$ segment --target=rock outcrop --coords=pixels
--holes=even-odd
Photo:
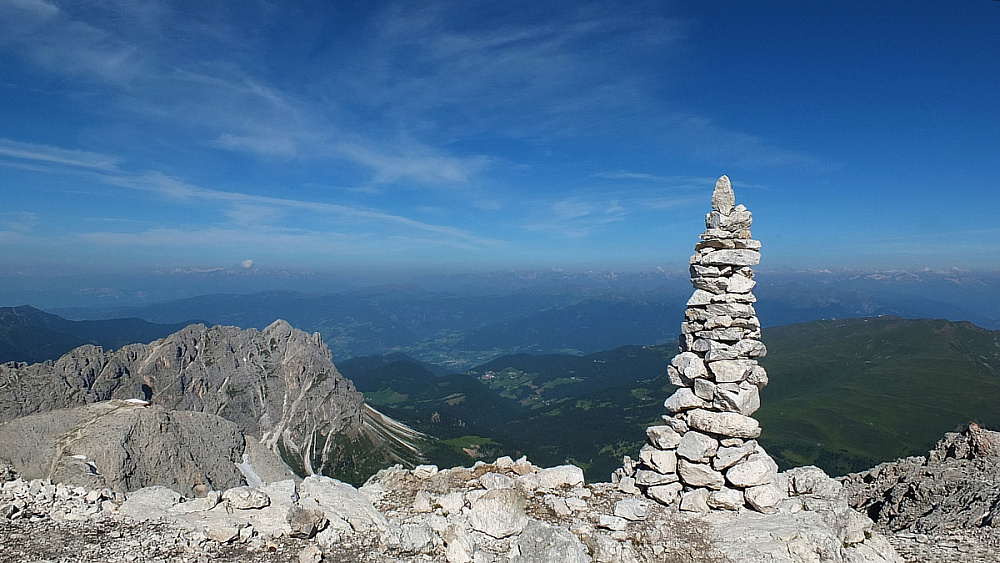
[[[168,411],[159,406],[148,406],[141,401],[114,400],[68,409],[62,409],[28,416],[0,425],[0,459],[7,460],[18,474],[28,479],[46,479],[69,486],[83,486],[95,489],[109,489],[118,495],[152,485],[167,486],[187,496],[204,495],[214,489],[223,490],[244,484],[247,480],[237,463],[261,479],[274,480],[294,476],[278,458],[263,448],[255,452],[236,424],[215,415],[191,411]]]
[[[751,416],[760,406],[759,390],[768,382],[767,374],[755,359],[766,355],[766,347],[760,342],[761,328],[753,306],[754,273],[751,267],[759,263],[761,243],[751,238],[752,215],[743,205],[737,205],[728,176],[719,178],[712,197],[712,210],[706,217],[706,229],[689,262],[694,292],[687,304],[678,353],[667,368],[671,382],[679,389],[665,401],[665,424],[647,428],[647,443],[639,453],[637,462],[627,457],[611,479],[627,492],[637,487],[649,497],[667,505],[679,502],[682,510],[700,512],[716,509],[737,510],[745,505],[761,512],[773,512],[784,494],[774,483],[779,467],[755,440],[761,433],[760,425]]]
[[[1000,433],[984,429],[971,423],[963,432],[949,433],[925,456],[911,457],[879,465],[869,470],[844,477],[841,481],[849,491],[852,506],[868,515],[887,530],[920,533],[933,533],[955,528],[1000,527]]]
[[[67,526],[80,521],[101,529],[154,527],[177,556],[193,558],[222,549],[241,551],[240,561],[270,561],[269,550],[294,546],[300,561],[499,563],[598,562],[602,563],[682,561],[699,562],[874,562],[899,561],[885,539],[871,530],[870,521],[847,507],[842,487],[815,468],[797,469],[780,480],[787,497],[774,515],[747,511],[694,514],[622,492],[611,483],[584,484],[582,470],[573,466],[538,468],[524,459],[501,458],[492,463],[438,471],[433,465],[407,470],[399,466],[380,471],[359,489],[329,478],[312,476],[298,483],[291,480],[213,492],[202,498],[189,498],[161,486],[132,491],[123,503],[106,492],[15,478],[0,486],[0,540],[6,529],[30,525]],[[30,541],[9,548],[56,559],[59,546],[33,545]],[[124,546],[98,553],[102,560],[136,560]]]
[[[334,367],[330,352],[317,334],[309,335],[279,320],[261,331],[218,326],[191,325],[163,339],[148,344],[134,344],[110,352],[94,346],[78,347],[58,360],[31,365],[15,363],[0,365],[0,423],[24,416],[115,399],[143,399],[170,411],[193,411],[216,415],[234,423],[242,433],[257,439],[302,475],[328,471],[339,463],[345,446],[339,437],[358,437],[363,431],[363,397]]]

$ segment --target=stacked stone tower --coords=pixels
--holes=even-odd
[[[759,339],[762,331],[753,306],[754,273],[750,267],[759,263],[760,242],[751,238],[752,214],[742,205],[736,205],[729,178],[723,175],[717,182],[712,199],[712,210],[706,217],[706,229],[691,258],[690,272],[695,290],[688,302],[684,321],[681,325],[680,351],[667,368],[671,382],[679,389],[665,401],[665,424],[647,428],[648,443],[640,450],[638,462],[627,458],[612,478],[622,490],[643,493],[667,505],[680,500],[680,510],[738,509],[745,506],[770,513],[783,495],[774,484],[778,466],[755,440],[760,434],[759,423],[750,416],[760,407],[759,390],[768,382],[766,372],[755,360],[767,353]]]

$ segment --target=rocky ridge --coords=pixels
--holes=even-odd
[[[881,464],[869,470],[849,475],[841,479],[853,507],[871,517],[880,529],[888,535],[901,553],[906,554],[909,560],[931,562],[952,560],[975,561],[995,561],[1000,554],[1000,433],[985,429],[974,423],[961,431],[946,434],[926,456],[911,457]]]
[[[574,465],[540,469],[524,459],[501,458],[492,463],[440,471],[434,466],[419,466],[410,471],[399,466],[380,471],[359,489],[326,477],[312,476],[298,483],[292,480],[237,487],[191,499],[165,487],[148,487],[128,494],[124,502],[110,491],[54,484],[48,480],[26,481],[6,470],[0,496],[0,562],[40,559],[55,561],[208,561],[391,562],[446,561],[450,563],[525,562],[643,562],[666,561],[714,562],[899,561],[886,539],[872,530],[870,521],[848,507],[842,487],[816,468],[801,468],[778,476],[789,497],[771,515],[742,511],[691,514],[622,491],[610,483],[584,484],[582,470]],[[51,531],[39,539],[62,533],[64,542],[35,540],[29,529]],[[64,540],[76,537],[79,545]]]
[[[115,399],[141,399],[155,404],[168,411],[194,411],[222,417],[275,453],[301,475],[349,470],[366,460],[345,459],[350,452],[376,451],[382,440],[365,420],[384,419],[373,412],[366,412],[362,395],[335,369],[330,352],[318,334],[308,335],[279,320],[261,331],[222,326],[191,325],[167,337],[148,344],[132,344],[112,352],[90,345],[77,348],[57,360],[37,364],[9,363],[0,365],[0,424],[33,414],[49,412]],[[379,451],[381,465],[394,460],[392,453],[406,447]],[[420,457],[411,447],[410,457]],[[351,441],[361,444],[352,448]]]
[[[766,355],[766,347],[760,342],[761,328],[753,306],[754,273],[751,267],[759,263],[761,243],[751,238],[752,215],[742,204],[737,206],[729,178],[722,175],[714,188],[711,211],[706,217],[706,229],[689,262],[694,292],[688,302],[681,333],[679,352],[667,368],[670,380],[679,389],[665,401],[664,407],[671,413],[663,417],[666,424],[647,428],[648,442],[639,453],[637,462],[627,457],[611,479],[626,493],[638,490],[666,506],[678,502],[684,511],[735,510],[748,506],[760,512],[772,512],[785,495],[774,483],[779,467],[755,440],[762,433],[758,422],[750,416],[760,407],[759,389],[768,384],[767,374],[755,359]]]

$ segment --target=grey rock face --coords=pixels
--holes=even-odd
[[[0,425],[0,458],[9,460],[21,475],[29,479],[48,478],[61,483],[100,488],[107,487],[122,493],[153,485],[167,486],[186,495],[203,495],[211,489],[226,489],[243,484],[243,477],[234,464],[242,458],[246,441],[235,424],[217,416],[200,412],[168,411],[158,406],[147,407],[123,401],[110,401],[69,409],[64,409],[28,416]]]
[[[586,546],[572,533],[567,529],[532,519],[525,527],[518,538],[517,543],[520,553],[519,561],[525,563],[549,563],[555,561],[567,563],[590,563],[591,559],[587,552]]]
[[[21,364],[0,364],[0,382],[4,383],[0,399],[0,423],[26,415],[114,399],[145,399],[168,410],[193,411],[215,414],[235,423],[239,430],[262,441],[268,449],[283,456],[298,471],[309,474],[334,461],[333,441],[326,437],[357,432],[361,429],[363,396],[335,368],[329,351],[317,334],[309,335],[281,321],[277,321],[262,331],[232,327],[192,325],[163,339],[147,344],[128,345],[112,353],[90,345],[77,348],[58,360],[28,366]]]
[[[846,476],[841,480],[852,506],[868,515],[884,529],[917,533],[937,533],[956,528],[972,529],[985,527],[1000,528],[1000,432],[993,432],[972,424],[961,432],[947,434],[926,457],[912,457],[878,465],[867,471]]]

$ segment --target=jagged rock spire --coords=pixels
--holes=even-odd
[[[754,272],[750,267],[759,263],[761,243],[751,238],[752,214],[742,205],[737,205],[729,177],[720,177],[712,194],[712,211],[706,215],[706,228],[690,260],[691,279],[695,290],[687,304],[678,353],[667,368],[670,380],[679,389],[665,401],[664,425],[647,428],[648,443],[640,450],[638,462],[626,457],[612,478],[624,491],[641,492],[667,505],[679,501],[681,510],[739,509],[745,505],[760,511],[771,511],[783,495],[773,484],[778,466],[755,440],[762,430],[752,415],[760,406],[759,390],[768,382],[766,371],[755,360],[767,353],[760,340],[761,330],[753,305]]]

